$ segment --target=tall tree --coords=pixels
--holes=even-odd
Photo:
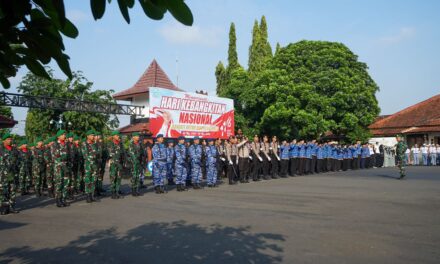
[[[32,140],[39,136],[46,137],[55,133],[57,129],[56,124],[51,124],[51,121],[59,122],[61,116],[63,123],[62,127],[83,136],[87,130],[92,129],[105,133],[118,126],[119,122],[116,116],[100,113],[80,112],[70,111],[62,112],[64,111],[45,109],[29,109],[26,120],[25,133],[28,139]],[[38,96],[59,97],[57,98],[74,99],[89,101],[95,103],[116,103],[111,95],[115,91],[99,90],[91,91],[92,83],[87,80],[80,72],[73,72],[73,78],[65,80],[57,79],[53,78],[52,70],[49,69],[48,72],[51,78],[50,80],[28,73],[24,78],[17,89],[24,94]],[[68,125],[70,121],[71,126]]]
[[[9,88],[10,84],[7,78],[15,76],[20,66],[25,66],[32,72],[40,77],[51,78],[43,66],[49,64],[53,58],[60,68],[69,78],[73,78],[69,63],[69,56],[64,53],[65,48],[61,34],[69,38],[76,38],[79,33],[74,24],[67,18],[63,0],[1,0],[0,5],[0,82],[4,88]],[[137,0],[147,16],[152,19],[159,20],[163,18],[165,13],[169,11],[175,19],[186,25],[193,25],[193,16],[190,9],[183,0]],[[90,0],[92,13],[95,20],[101,19],[105,13],[106,3],[110,4],[111,0]],[[134,8],[135,0],[118,0],[118,5],[121,13],[126,22],[130,23],[129,9]]]
[[[260,69],[259,60],[259,50],[258,50],[260,39],[260,30],[257,19],[256,21],[255,19],[252,34],[252,42],[249,48],[248,65],[248,71],[250,75],[251,76],[255,76]]]
[[[229,33],[229,39],[228,58],[228,63],[227,67],[232,70],[233,69],[235,69],[240,66],[239,65],[237,52],[236,41],[236,35],[235,24],[233,23],[231,23]]]
[[[272,57],[272,49],[268,40],[268,29],[266,19],[263,15],[260,21],[260,41],[259,45],[261,46],[259,48],[261,51],[262,62],[267,63]]]

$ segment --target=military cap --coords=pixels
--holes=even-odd
[[[75,135],[71,132],[67,133],[66,137],[69,138],[73,138],[74,136]]]
[[[41,137],[37,137],[35,140],[36,143],[40,142],[44,142],[43,141]]]
[[[112,131],[111,136],[118,135],[120,135],[120,131],[116,130],[114,131]]]
[[[185,137],[184,136],[180,136],[179,135],[178,140],[185,140]]]
[[[211,138],[209,138],[208,137],[207,142],[213,142],[215,140]]]
[[[28,144],[27,140],[22,140],[18,145],[18,146],[27,145]]]
[[[140,136],[140,133],[138,132],[133,132],[132,134],[133,138],[135,136]]]
[[[80,137],[76,135],[74,137],[74,141],[80,140]]]
[[[61,129],[62,130],[60,130],[57,132],[56,137],[58,137],[66,133],[66,131]]]
[[[192,139],[195,140],[199,140],[201,138],[198,136],[196,136]]]
[[[9,138],[11,138],[13,137],[9,134],[11,133],[7,133],[2,136],[2,140],[5,140]]]
[[[163,134],[159,134],[155,137],[158,138],[163,138]]]
[[[86,134],[87,136],[92,135],[96,135],[96,132],[92,129],[91,129],[87,131]]]
[[[167,143],[174,143],[173,139],[169,139],[168,138]]]

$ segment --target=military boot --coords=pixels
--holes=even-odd
[[[0,208],[0,213],[1,215],[5,215],[8,214],[8,209],[7,211],[8,205],[2,204]]]
[[[92,201],[92,196],[89,192],[89,194],[87,194],[87,200],[86,201],[87,203],[91,203]]]
[[[56,198],[56,206],[60,208],[64,206],[63,205],[61,201],[61,198]]]
[[[61,201],[63,207],[67,207],[70,206],[70,203],[66,201],[66,198],[62,198]]]

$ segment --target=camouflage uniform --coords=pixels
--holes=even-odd
[[[95,144],[97,150],[96,159],[96,177],[95,181],[96,185],[95,188],[99,193],[102,189],[103,179],[105,164],[105,162],[103,165],[103,158],[104,154],[103,147],[103,143],[98,141]]]
[[[111,141],[109,144],[108,151],[110,163],[110,174],[111,190],[113,195],[118,195],[119,190],[121,182],[121,175],[124,162],[124,156],[125,158],[124,149],[122,144],[119,140],[119,142]]]
[[[55,197],[62,200],[66,199],[67,195],[67,189],[70,183],[68,169],[69,158],[68,143],[62,143],[57,141],[53,146],[53,152],[54,168],[55,188],[56,194],[55,192]]]
[[[405,171],[404,160],[405,156],[405,152],[407,148],[407,146],[403,141],[399,141],[397,144],[396,149],[397,166],[398,166],[400,173],[400,179],[404,178],[406,176]]]
[[[54,177],[54,172],[53,151],[53,145],[51,146],[49,145],[45,148],[44,153],[44,159],[46,166],[45,174],[46,178],[46,182],[48,190],[49,196],[53,198],[54,188],[54,180],[53,175]]]
[[[80,189],[80,185],[81,181],[79,169],[80,150],[80,146],[75,144],[76,143],[72,143],[70,146],[70,158],[71,174],[70,191],[73,192],[77,193]]]
[[[21,191],[22,194],[26,194],[28,191],[31,184],[32,170],[32,157],[30,149],[22,150],[22,148],[19,152],[19,187]]]
[[[98,170],[97,162],[98,150],[96,143],[90,143],[87,141],[83,143],[82,147],[82,151],[84,162],[84,169],[85,173],[84,177],[85,191],[88,194],[93,194],[95,190],[96,179]]]
[[[15,175],[16,171],[14,167],[18,160],[16,153],[12,147],[8,150],[2,143],[0,146],[0,205],[9,207],[15,205],[15,199],[16,195],[15,190]]]
[[[38,148],[36,146],[32,152],[33,159],[32,162],[32,172],[34,184],[35,192],[38,196],[40,196],[43,190],[43,185],[45,170],[44,154],[45,150],[42,148],[44,147]]]
[[[142,158],[143,156],[141,147],[141,143],[139,141],[137,144],[132,141],[131,141],[129,146],[128,155],[130,162],[131,166],[132,177],[131,181],[132,185],[132,190],[134,193],[138,193],[139,186],[140,180],[140,174]]]

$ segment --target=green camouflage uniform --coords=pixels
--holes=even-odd
[[[98,170],[97,163],[98,147],[97,149],[96,143],[89,144],[87,141],[83,143],[82,148],[82,152],[84,160],[84,167],[85,173],[84,177],[85,191],[88,194],[93,194],[95,189],[96,179]]]
[[[70,151],[71,163],[72,173],[71,171],[72,177],[71,187],[72,191],[74,191],[78,192],[81,188],[81,177],[79,168],[80,160],[80,145],[75,145],[77,144],[73,143],[71,145]]]
[[[23,194],[27,192],[28,192],[29,188],[31,184],[32,170],[32,157],[31,152],[28,148],[26,152],[22,150],[19,151],[19,187],[21,191]]]
[[[134,141],[131,141],[129,146],[128,155],[130,161],[131,167],[132,178],[131,180],[132,186],[132,190],[137,191],[139,190],[141,164],[143,155],[141,146],[143,145],[140,142],[137,144],[134,143]]]
[[[50,146],[49,145],[45,147],[44,154],[44,159],[46,166],[46,183],[48,190],[49,194],[53,193],[54,189],[54,177],[53,179],[54,172],[53,151],[53,146],[54,145]]]
[[[66,199],[67,195],[67,189],[69,185],[69,175],[67,171],[68,167],[69,155],[67,142],[63,144],[57,141],[53,146],[54,173],[55,183],[55,189],[56,193],[55,197],[59,199]]]
[[[32,152],[33,159],[32,160],[32,171],[34,186],[35,192],[40,194],[43,190],[43,184],[45,172],[45,167],[44,154],[45,150],[42,148],[38,148],[36,146]]]
[[[404,158],[405,160],[405,152],[407,148],[407,146],[403,141],[399,141],[397,144],[396,149],[397,166],[398,166],[400,173],[400,178],[402,178],[406,176],[405,173]]]
[[[14,206],[16,193],[15,192],[15,175],[16,171],[15,169],[15,165],[18,161],[18,156],[15,154],[18,153],[13,148],[9,151],[2,143],[0,146],[0,205],[8,205]]]
[[[78,157],[77,155],[78,161],[78,179],[77,186],[78,190],[84,191],[84,178],[85,174],[84,165],[84,157],[82,151],[82,147],[81,142],[77,147],[77,151]]]
[[[96,149],[97,147],[96,164],[97,168],[96,169],[96,180],[95,178],[96,183],[96,187],[95,188],[100,191],[102,190],[103,176],[103,167],[102,163],[103,151],[103,143],[98,141],[98,142],[95,143]],[[104,166],[105,168],[105,163]]]
[[[108,145],[108,151],[110,163],[110,175],[111,189],[112,193],[118,193],[119,191],[120,186],[121,182],[121,175],[124,162],[124,156],[125,158],[124,149],[122,143],[122,142],[115,143],[114,141],[110,141]]]

